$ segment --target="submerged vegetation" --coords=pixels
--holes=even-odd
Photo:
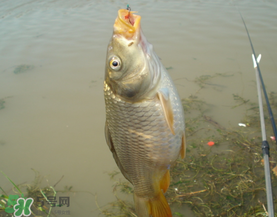
[[[187,155],[184,160],[179,159],[173,169],[171,169],[171,183],[169,188],[165,195],[172,209],[173,216],[198,216],[196,217],[212,216],[216,217],[223,216],[246,216],[267,216],[264,166],[261,145],[261,138],[259,116],[259,109],[257,103],[253,103],[236,94],[232,95],[235,102],[235,108],[243,105],[247,107],[246,114],[242,121],[242,127],[235,127],[228,129],[220,125],[216,120],[206,115],[207,111],[211,110],[211,106],[197,97],[198,90],[196,94],[182,100],[186,116]],[[118,171],[109,174],[111,178],[115,181],[114,189],[115,201],[103,207],[98,207],[104,216],[136,217],[132,199],[133,187],[128,181],[117,178]],[[277,187],[277,175],[276,144],[275,140],[269,141],[271,149],[270,165],[273,172],[272,177],[273,190],[276,191]],[[199,85],[200,90],[206,87],[211,79],[221,75],[217,74],[214,76],[203,76],[196,79],[195,83]],[[269,94],[272,108],[274,113],[277,114],[277,94],[273,92]],[[268,133],[271,133],[269,123],[267,120],[267,125]],[[277,211],[277,202],[275,197],[274,207]],[[190,210],[191,215],[185,215]],[[265,119],[268,119],[266,112],[265,113]]]
[[[5,100],[4,99],[0,99],[0,110],[6,107],[5,106],[4,103],[5,105]]]
[[[16,66],[13,72],[15,73],[13,74],[17,74],[26,72],[31,70],[35,67],[33,65],[29,65],[24,64]]]

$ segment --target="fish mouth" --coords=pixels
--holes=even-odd
[[[138,12],[121,9],[118,11],[118,16],[115,21],[114,26],[114,32],[115,34],[119,34],[123,36],[127,39],[133,38],[140,27],[140,24],[141,16],[133,14]]]

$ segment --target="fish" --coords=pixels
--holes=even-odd
[[[133,185],[134,191],[134,200],[135,210],[138,217],[171,217],[172,213],[164,194],[170,186],[170,170],[180,155],[183,160],[186,151],[185,142],[185,125],[184,112],[181,101],[176,88],[171,78],[162,64],[157,54],[154,52],[152,44],[148,42],[141,29],[141,16],[137,15],[136,12],[124,9],[120,9],[113,25],[113,33],[107,48],[104,83],[104,94],[106,114],[105,131],[106,142],[111,152],[116,163],[124,177]]]

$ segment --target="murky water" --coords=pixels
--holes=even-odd
[[[213,75],[217,73],[226,73],[234,76],[215,78],[212,83],[217,85],[218,92],[211,89],[201,92],[201,98],[214,105],[214,109],[208,114],[223,125],[235,127],[245,113],[241,108],[231,109],[234,103],[232,94],[238,94],[253,101],[257,100],[255,76],[252,64],[250,45],[239,14],[233,1],[158,1],[94,1],[90,0],[30,1],[19,0],[15,1],[5,1],[0,2],[0,99],[5,98],[5,108],[0,110],[0,152],[1,160],[0,169],[4,172],[16,183],[31,183],[34,178],[33,168],[46,176],[49,185],[53,185],[64,175],[62,180],[55,189],[61,189],[65,186],[73,186],[74,193],[70,193],[70,212],[70,216],[97,216],[98,212],[93,194],[97,194],[98,204],[102,206],[115,199],[112,192],[112,182],[106,172],[118,169],[105,142],[103,130],[105,118],[102,85],[103,87],[104,64],[107,44],[111,36],[113,23],[117,15],[117,10],[126,6],[127,3],[142,16],[142,28],[149,41],[153,44],[165,67],[172,67],[169,71],[177,86],[181,97],[188,97],[200,88],[192,81],[197,77],[203,75]],[[262,54],[261,67],[265,84],[268,91],[276,91],[277,71],[277,38],[277,2],[268,0],[234,1],[243,15],[252,39],[256,52]],[[0,186],[4,189],[11,189],[11,183],[0,173]]]

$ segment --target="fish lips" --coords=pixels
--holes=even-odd
[[[118,15],[115,21],[114,26],[114,34],[118,34],[123,36],[127,39],[131,39],[137,36],[139,32],[140,28],[140,24],[141,16],[135,14],[133,14],[137,12],[133,11],[130,11],[125,9],[121,9],[119,10],[118,11]]]

